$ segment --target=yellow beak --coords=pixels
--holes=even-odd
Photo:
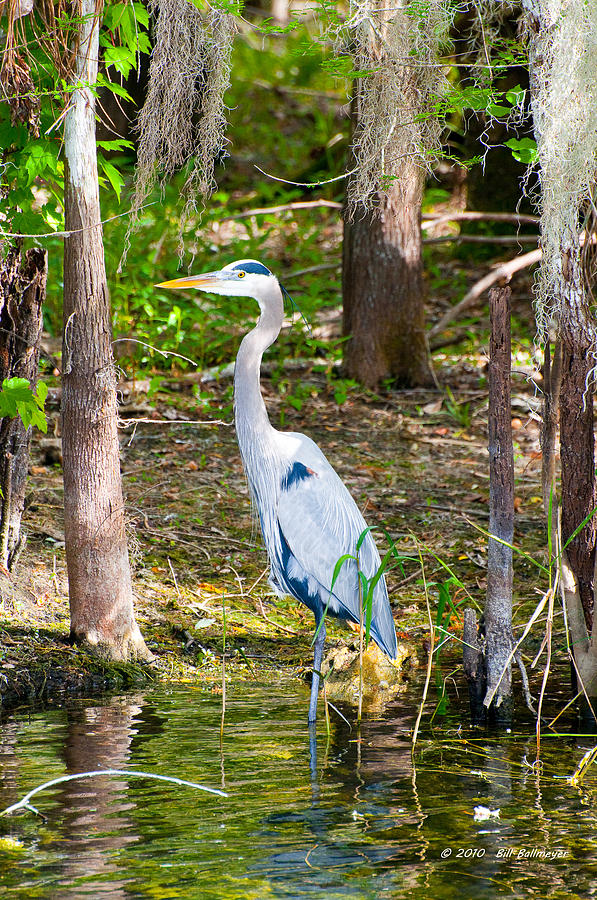
[[[161,288],[174,289],[202,288],[214,284],[217,279],[214,274],[202,274],[204,275],[191,276],[179,278],[154,285]]]

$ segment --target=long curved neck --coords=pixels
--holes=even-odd
[[[245,336],[240,346],[236,360],[234,380],[234,397],[235,419],[238,441],[246,468],[252,455],[252,445],[261,443],[259,438],[266,438],[273,429],[269,421],[260,388],[260,367],[263,353],[277,338],[282,326],[284,314],[282,292],[277,282],[272,280],[260,302],[261,315],[255,328]]]

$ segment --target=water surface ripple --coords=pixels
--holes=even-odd
[[[243,685],[229,689],[223,747],[220,743],[220,697],[193,687],[160,688],[98,701],[79,701],[38,712],[18,712],[5,719],[0,729],[0,808],[5,808],[40,783],[62,775],[108,767],[149,771],[225,789],[227,799],[159,781],[109,776],[64,783],[37,795],[34,801],[45,821],[28,812],[0,820],[0,896],[7,898],[141,900],[224,898],[433,898],[439,900],[506,897],[585,898],[597,896],[597,768],[590,771],[581,790],[564,780],[596,738],[544,739],[543,772],[538,776],[526,763],[535,756],[531,737],[509,734],[491,738],[452,720],[419,746],[414,769],[409,740],[418,698],[403,694],[382,718],[365,720],[360,730],[335,721],[328,739],[323,720],[311,735],[306,723],[306,691],[298,684]],[[482,821],[474,820],[474,808],[480,805],[501,812]]]

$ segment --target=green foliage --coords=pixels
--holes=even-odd
[[[446,389],[446,395],[443,404],[449,416],[465,429],[469,428],[471,424],[471,416],[470,403],[467,401],[457,401],[449,385]]]
[[[251,209],[283,204],[306,198],[301,189],[260,175],[254,164],[280,178],[310,182],[334,178],[345,169],[348,122],[337,115],[349,89],[350,72],[327,67],[331,52],[297,20],[292,26],[283,36],[273,35],[267,22],[260,35],[246,33],[235,43],[233,80],[226,99],[230,109],[231,157],[218,173],[219,187],[200,221],[191,221],[186,238],[193,251],[192,271],[210,270],[242,257],[261,258],[278,273],[314,329],[326,308],[339,305],[341,292],[339,271],[316,268],[331,261],[325,235],[338,213],[310,212],[239,217]],[[192,291],[175,294],[154,289],[153,282],[175,276],[176,237],[183,172],[144,211],[124,276],[112,275],[111,286],[115,329],[120,336],[128,334],[164,350],[174,350],[194,360],[201,369],[224,364],[233,359],[241,336],[254,322],[256,309],[253,301],[212,297]],[[321,366],[340,406],[353,386],[333,378],[331,363],[342,356],[342,343],[311,339],[302,326],[286,329],[268,353],[267,360],[320,356],[326,360]],[[488,83],[455,86],[450,102],[454,122],[468,109],[476,109],[490,117],[509,118],[524,105],[525,91],[519,86],[500,91]],[[105,231],[108,271],[116,272],[122,248],[123,224],[114,222]],[[290,390],[279,380],[288,407],[300,409],[306,398],[299,389]],[[514,46],[502,45],[503,64],[496,65],[496,77],[519,57]],[[318,188],[317,196],[341,199],[345,187],[342,181]],[[149,349],[139,346],[134,365],[152,368],[158,360]],[[436,266],[444,287],[466,282],[464,274],[447,276]],[[431,185],[429,203],[443,202],[448,195]],[[114,197],[104,204],[104,215],[113,215],[127,208],[114,205]],[[435,256],[458,253],[452,248],[434,249]],[[317,12],[336,15],[336,9],[322,4]],[[165,365],[185,368],[185,362],[174,358]],[[292,270],[310,270],[294,281]],[[448,397],[446,409],[458,413]],[[478,156],[464,162],[476,164]],[[463,165],[462,154],[454,156]]]
[[[103,59],[107,72],[111,67],[124,78],[128,77],[131,71],[138,68],[139,53],[150,53],[151,49],[148,31],[149,27],[149,16],[146,8],[141,3],[117,2],[106,5],[100,35],[100,45],[103,49]]]
[[[59,159],[60,143],[58,136],[29,141],[25,126],[11,124],[8,105],[0,102],[0,142],[3,146],[5,163],[1,170],[0,193],[0,216],[6,229],[25,234],[34,234],[40,231],[40,216],[44,224],[44,228],[53,230],[61,227],[63,219],[61,206],[64,183],[64,163]],[[51,126],[51,117],[45,109],[41,117],[42,128]]]
[[[257,29],[265,36],[280,35],[285,35],[295,31],[301,28],[301,23],[296,20],[290,20],[287,25],[269,24],[274,20],[270,19],[265,19]]]
[[[149,388],[146,395],[149,400],[159,391],[162,384],[164,380],[163,377],[157,375],[151,378]]]
[[[218,172],[219,189],[201,219],[190,222],[186,240],[193,253],[193,271],[212,269],[240,257],[256,257],[268,262],[282,278],[314,330],[329,308],[339,306],[341,290],[339,271],[328,267],[337,257],[338,212],[315,211],[229,219],[247,210],[306,198],[302,189],[261,175],[254,164],[280,178],[309,183],[337,178],[345,169],[350,124],[343,110],[354,74],[349,56],[334,58],[322,29],[341,26],[337,5],[323,0],[316,5],[320,24],[314,26],[309,16],[298,16],[282,29],[267,21],[239,35],[234,48],[232,85],[229,91],[231,157]],[[172,357],[167,360],[139,343],[130,362],[137,369],[208,367],[227,363],[234,357],[241,334],[255,321],[254,302],[189,293],[173,295],[154,288],[154,282],[175,275],[180,192],[188,172],[182,172],[162,193],[156,192],[143,212],[124,274],[116,274],[123,247],[126,219],[111,219],[128,211],[132,144],[122,139],[97,142],[103,218],[111,220],[103,230],[116,336],[131,336],[164,351],[176,351],[194,362]],[[32,73],[42,101],[39,140],[30,139],[24,126],[12,126],[7,103],[0,103],[0,137],[7,153],[0,210],[13,230],[28,233],[63,229],[62,208],[63,174],[59,116],[69,88],[28,29],[27,36],[35,64]],[[149,52],[149,15],[141,3],[107,1],[99,39],[105,67],[98,77],[97,93],[108,90],[123,100],[129,97],[123,80],[138,67],[139,54]],[[332,364],[342,356],[342,342],[310,338],[305,327],[285,329],[267,358],[318,357],[339,406],[345,402],[354,385],[336,378]],[[461,85],[456,77],[449,113],[456,126],[465,109],[475,109],[504,119],[525,104],[525,91],[518,86],[504,91],[485,83]],[[61,243],[50,243],[50,279],[44,326],[56,335],[61,328]],[[498,76],[522,59],[518,44],[505,41],[495,45],[494,74]],[[342,180],[318,188],[317,196],[340,199],[345,189]],[[305,399],[296,388],[288,394],[288,407],[300,408]],[[430,202],[442,202],[437,188],[431,187]],[[235,13],[235,2],[219,5]],[[421,15],[425,5],[418,4],[413,14]],[[207,9],[205,0],[196,0],[197,7]],[[443,111],[430,107],[429,116]]]
[[[186,238],[193,251],[193,272],[217,268],[237,258],[256,258],[270,263],[298,304],[305,319],[315,328],[321,310],[338,305],[340,292],[339,272],[322,267],[330,262],[328,233],[339,214],[325,210],[239,218],[249,209],[289,203],[303,197],[301,191],[268,178],[251,169],[250,194],[247,190],[247,166],[258,160],[261,167],[277,175],[305,181],[338,174],[343,170],[348,122],[337,120],[337,107],[343,96],[335,93],[336,82],[321,69],[319,59],[302,52],[301,39],[291,33],[282,41],[249,34],[235,45],[233,83],[226,100],[231,108],[231,158],[217,174],[220,186],[200,220],[191,221]],[[254,300],[214,297],[194,291],[173,293],[154,288],[154,282],[176,275],[177,257],[176,236],[180,211],[180,193],[187,172],[182,172],[160,193],[156,191],[142,214],[123,275],[116,274],[122,250],[126,220],[114,220],[103,232],[114,314],[114,329],[118,336],[130,335],[165,351],[176,351],[203,368],[226,364],[234,357],[241,335],[254,323],[257,311]],[[298,322],[285,330],[268,353],[267,360],[317,356],[333,360],[341,356],[341,344],[311,340],[306,328]],[[192,364],[176,358],[165,361],[147,348],[138,345],[134,363],[142,368],[155,366],[185,368]],[[107,218],[127,210],[127,200],[124,187],[120,205],[113,195],[103,194],[103,216]],[[293,280],[292,270],[310,270]],[[335,185],[323,194],[329,196],[342,188]],[[290,406],[302,403],[303,397],[293,396]],[[59,309],[52,315],[59,328]],[[338,403],[343,401],[341,384],[338,389]],[[322,104],[313,101],[320,95],[326,99]],[[122,172],[126,186],[129,174]],[[283,125],[274,129],[272,120]]]
[[[514,138],[505,142],[505,146],[510,148],[515,159],[523,163],[528,165],[536,163],[538,158],[537,147],[536,141],[530,138],[514,139]]]
[[[277,381],[273,379],[278,391],[281,395],[283,401],[280,410],[280,428],[284,428],[286,423],[286,407],[289,406],[300,412],[303,407],[304,402],[310,398],[316,391],[311,385],[300,382],[296,383],[292,389],[290,382],[287,378],[281,378]]]
[[[29,128],[14,119],[8,97],[0,105],[0,144],[3,149],[3,165],[0,172],[0,216],[9,232],[32,235],[63,229],[64,162],[62,156],[61,128],[62,114],[72,89],[61,71],[57,70],[55,61],[48,47],[49,34],[40,33],[40,21],[25,15],[21,20],[25,42],[20,46],[21,60],[26,59],[39,106],[38,137],[34,127]],[[149,19],[147,11],[141,3],[107,2],[99,38],[106,70],[98,76],[97,84],[89,87],[96,93],[107,90],[126,100],[130,96],[118,79],[126,77],[138,66],[139,54],[150,52],[148,29]],[[101,187],[111,188],[119,199],[124,180],[118,164],[113,160],[108,161],[99,153],[98,160]],[[79,20],[64,13],[58,22],[65,45],[70,42],[72,33],[80,26]],[[132,149],[132,144],[123,140],[104,142],[103,149],[112,152]]]
[[[442,675],[441,663],[442,649],[451,637],[449,629],[453,615],[457,621],[462,622],[461,608],[468,599],[461,582],[456,576],[451,575],[442,582],[428,584],[428,589],[437,589],[437,604],[434,623],[436,631],[439,636],[439,642],[435,648],[435,679],[438,699],[434,715],[442,715],[447,712],[449,705],[449,697],[446,690],[445,680]]]
[[[45,434],[47,430],[47,422],[45,412],[45,402],[48,391],[47,385],[43,382],[38,382],[35,391],[32,391],[28,381],[23,378],[14,377],[8,379],[4,379],[0,391],[0,417],[8,417],[13,418],[20,417],[25,427],[35,426]]]
[[[334,389],[334,399],[338,406],[342,406],[347,401],[350,391],[358,387],[358,383],[352,379],[343,378],[335,380]]]
[[[364,541],[373,530],[372,526],[367,526],[361,533],[357,541],[354,554],[343,554],[337,561],[334,568],[330,589],[331,594],[342,569],[347,563],[353,562],[357,563],[357,568],[359,583],[359,593],[363,615],[363,623],[365,631],[365,647],[369,642],[372,617],[373,595],[378,583],[385,574],[392,569],[397,568],[404,577],[404,563],[415,561],[413,557],[400,551],[396,544],[388,533],[384,531],[385,537],[389,546],[382,559],[378,568],[369,578],[361,571],[359,561],[359,553]],[[328,611],[326,606],[324,617]]]

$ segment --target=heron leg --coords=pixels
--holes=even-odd
[[[314,643],[314,656],[313,673],[310,699],[308,721],[313,722],[316,720],[318,696],[320,681],[320,676],[324,645],[326,636],[325,622],[320,619],[316,624],[320,628]]]
[[[316,722],[310,720],[308,724],[309,736],[309,758],[311,779],[312,785],[317,786],[317,739]]]

